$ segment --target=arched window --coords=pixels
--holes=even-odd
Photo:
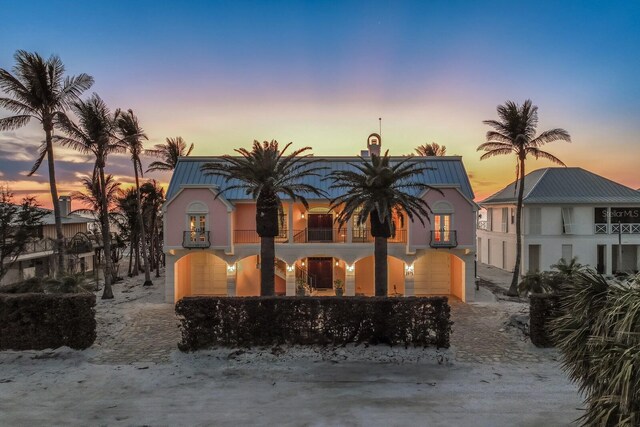
[[[432,209],[434,214],[434,220],[432,221],[433,227],[433,233],[432,240],[435,242],[450,242],[454,236],[452,236],[453,228],[453,220],[454,208],[449,202],[442,200],[444,201],[439,201],[434,204]]]

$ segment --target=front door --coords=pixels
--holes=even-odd
[[[326,257],[315,257],[311,258],[308,258],[308,274],[312,277],[312,281],[315,288],[326,289],[331,289],[333,286],[333,262],[332,258]]]
[[[333,227],[333,218],[332,214],[308,214],[308,241],[313,242],[331,242],[333,239],[332,225]]]

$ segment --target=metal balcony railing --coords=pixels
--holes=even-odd
[[[234,230],[234,244],[251,244],[260,243],[260,237],[256,230]],[[278,236],[275,237],[275,243],[284,243],[288,242],[288,230],[284,229],[281,229]]]
[[[294,243],[345,243],[347,240],[347,232],[346,228],[341,229],[327,228],[306,228],[302,230],[294,230],[293,239]]]
[[[54,240],[46,238],[35,240],[27,241],[25,245],[25,250],[21,254],[21,255],[37,253],[42,252],[53,251],[55,248],[55,244]]]
[[[438,230],[432,230],[431,235],[430,246],[433,248],[450,248],[457,247],[457,232],[454,230],[448,230],[444,231]]]
[[[367,229],[353,229],[352,236],[352,243],[367,243],[374,242],[375,238],[371,235],[371,230]],[[393,235],[387,239],[387,243],[407,243],[407,229],[396,229]]]
[[[477,229],[482,230],[489,230],[488,223],[489,222],[485,220],[481,220],[477,222]]]
[[[595,223],[594,226],[594,234],[619,234],[617,233],[625,234],[640,234],[640,223],[628,223],[624,224],[614,223],[610,224],[602,223]]]
[[[183,237],[183,248],[208,248],[211,246],[210,237],[210,231],[185,231]]]

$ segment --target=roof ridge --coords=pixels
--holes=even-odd
[[[531,195],[531,194],[540,183],[542,180],[546,175],[551,168],[547,167],[548,168],[543,168],[544,170],[538,179],[531,187],[527,194],[523,196],[523,201],[528,197]],[[532,173],[536,171],[541,169],[537,169],[537,170],[532,171]],[[525,177],[526,179],[526,174]]]

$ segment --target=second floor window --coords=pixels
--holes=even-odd
[[[189,215],[189,228],[191,239],[191,241],[205,241],[206,219],[206,215]]]
[[[437,242],[446,242],[451,241],[451,214],[436,214],[434,217],[434,240]]]
[[[574,229],[573,222],[573,208],[569,207],[570,208],[562,208],[562,218],[563,230],[563,234],[573,234],[573,227]]]

